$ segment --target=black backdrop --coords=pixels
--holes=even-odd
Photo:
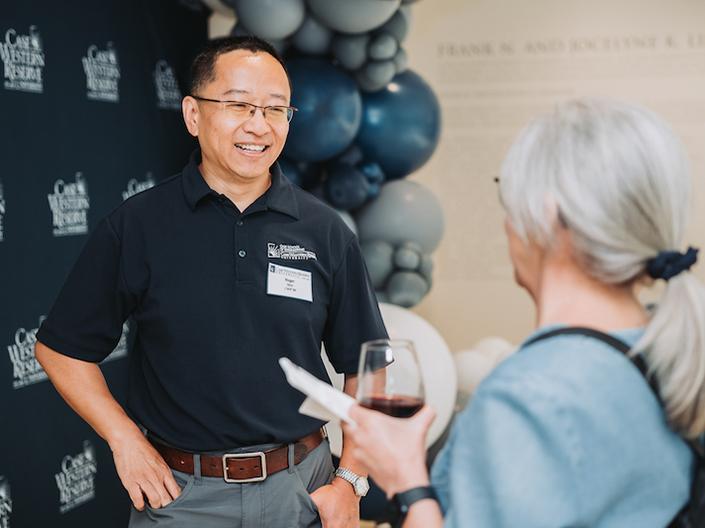
[[[0,527],[125,527],[129,511],[128,498],[119,483],[108,446],[62,401],[33,357],[36,332],[93,226],[128,196],[178,171],[185,163],[194,144],[186,132],[180,114],[179,84],[183,87],[192,53],[206,38],[207,11],[196,4],[167,0],[102,0],[98,1],[4,0],[0,6],[0,154],[0,338],[5,352],[0,357]],[[122,342],[101,367],[115,395],[123,402],[127,375],[126,361],[128,329]]]

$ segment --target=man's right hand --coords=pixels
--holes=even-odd
[[[151,508],[160,508],[166,506],[180,495],[181,489],[175,480],[171,471],[161,456],[143,435],[139,432],[121,440],[110,443],[118,476],[127,491],[134,506],[139,512],[145,508],[145,495]]]

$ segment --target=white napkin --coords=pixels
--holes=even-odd
[[[288,383],[293,387],[308,396],[299,408],[299,413],[319,419],[336,423],[342,420],[354,426],[355,422],[349,417],[348,412],[350,408],[355,402],[353,398],[343,392],[320,380],[286,358],[279,358],[279,363],[285,374]]]

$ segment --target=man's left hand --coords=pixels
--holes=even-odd
[[[317,506],[322,523],[323,528],[358,528],[359,524],[359,498],[355,495],[353,487],[347,482],[337,477],[330,484],[320,487],[311,494],[311,498]]]

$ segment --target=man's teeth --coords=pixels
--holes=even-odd
[[[242,144],[236,144],[236,147],[241,149],[243,150],[255,152],[261,152],[265,150],[266,146],[264,145]]]

